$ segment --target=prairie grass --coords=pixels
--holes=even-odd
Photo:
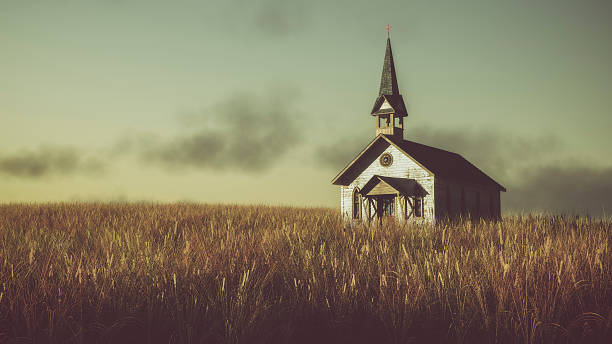
[[[439,342],[538,343],[612,343],[612,220],[545,216],[507,217],[500,223],[459,223],[415,226],[389,223],[348,227],[341,222],[338,211],[330,209],[257,206],[178,204],[58,204],[0,204],[0,342],[65,343],[109,343],[128,342],[161,343],[407,343]]]

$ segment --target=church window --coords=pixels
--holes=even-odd
[[[385,167],[388,167],[392,165],[393,161],[393,157],[390,153],[386,152],[387,153],[382,154],[380,158],[380,164]]]
[[[361,198],[359,192],[357,188],[355,188],[353,194],[352,206],[353,210],[353,219],[360,219],[361,217],[361,201],[360,203]]]
[[[417,217],[423,217],[423,198],[421,197],[416,197],[414,200],[414,216]]]
[[[379,127],[381,128],[385,128],[390,126],[391,120],[388,115],[384,115],[386,116],[378,116],[379,123]]]

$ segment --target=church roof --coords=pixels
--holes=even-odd
[[[406,108],[402,96],[400,95],[394,63],[390,40],[388,37],[382,72],[380,86],[379,95],[375,102],[371,112],[372,115],[377,115],[381,114],[394,113],[399,116],[403,117],[407,116]],[[391,105],[391,108],[381,108],[385,100]]]
[[[501,190],[505,192],[505,188],[483,172],[459,154],[452,152],[395,137],[385,136],[403,151],[423,165],[436,176],[467,181],[476,184],[492,184],[496,186]]]
[[[385,177],[387,176],[374,175],[362,188],[359,192],[363,195],[368,195],[376,186],[382,182],[386,184],[401,194],[409,196],[423,196],[427,194],[427,193],[423,188],[416,180],[412,179],[405,178]]]
[[[332,183],[336,185],[348,185],[368,166],[391,144],[393,145],[413,160],[431,174],[440,177],[472,183],[480,185],[490,185],[495,187],[502,191],[506,191],[505,188],[468,161],[459,154],[395,137],[380,134],[348,165],[333,179]]]
[[[398,94],[399,95],[382,95],[378,97],[375,103],[371,112],[372,115],[378,115],[382,114],[395,113],[398,117],[400,116],[404,117],[407,116],[407,112],[404,101],[402,96]],[[381,107],[386,100],[392,108],[381,108]]]

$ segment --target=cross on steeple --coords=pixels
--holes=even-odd
[[[387,33],[388,38],[390,38],[390,29],[391,27],[388,23],[386,27]]]

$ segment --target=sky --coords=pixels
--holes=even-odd
[[[601,215],[612,213],[612,67],[612,4],[608,1],[354,1],[235,0],[223,1],[85,0],[22,1],[0,0],[0,202],[119,201],[255,203],[339,207],[339,188],[330,181],[375,136],[375,123],[369,112],[377,96],[389,23],[398,82],[409,112],[404,138],[460,153],[508,189],[501,199],[506,212],[536,211]]]

